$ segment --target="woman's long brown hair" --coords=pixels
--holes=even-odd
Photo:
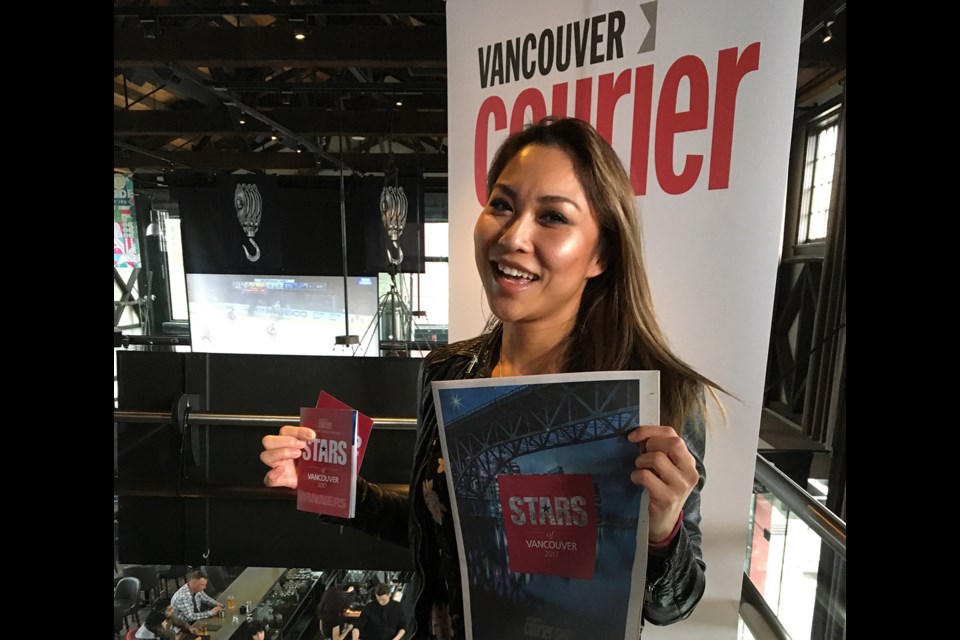
[[[591,279],[584,290],[575,326],[566,344],[563,370],[567,372],[640,369],[660,371],[661,422],[680,431],[695,409],[706,416],[703,392],[705,388],[716,400],[720,387],[693,369],[672,352],[656,318],[644,262],[639,217],[631,182],[615,151],[588,123],[574,118],[549,117],[509,136],[499,148],[489,168],[487,179],[487,196],[506,166],[523,148],[532,144],[561,149],[569,156],[599,225],[603,273]]]

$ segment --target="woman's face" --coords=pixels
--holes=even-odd
[[[476,223],[474,233],[476,263],[491,309],[496,316],[506,323],[534,322],[544,326],[573,324],[587,280],[603,272],[599,246],[599,228],[593,211],[567,154],[560,149],[538,145],[527,145],[507,164],[498,178]]]
[[[252,636],[252,640],[264,640],[265,636],[265,632],[264,630],[260,630]]]

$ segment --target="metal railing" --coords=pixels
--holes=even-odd
[[[194,411],[190,411],[186,419],[190,424],[199,425],[275,427],[299,424],[300,419],[299,415],[266,415],[230,414]],[[114,422],[152,424],[177,423],[177,416],[169,412],[126,411],[114,410]],[[374,428],[382,430],[416,430],[417,423],[416,419],[408,418],[374,418]]]
[[[754,480],[765,487],[804,522],[845,561],[845,523],[820,503],[811,495],[764,458],[758,454]]]
[[[743,579],[739,612],[741,618],[756,640],[792,640],[792,638],[783,626],[774,612],[753,583],[749,576],[745,572]]]

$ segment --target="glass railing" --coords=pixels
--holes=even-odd
[[[758,456],[749,526],[751,533],[746,553],[744,593],[741,606],[741,631],[739,637],[748,640],[789,639],[794,640],[837,640],[845,636],[845,523],[829,511],[809,493],[792,481],[764,458]]]

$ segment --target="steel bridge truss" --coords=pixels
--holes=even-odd
[[[639,385],[635,380],[615,380],[526,386],[489,404],[480,407],[456,421],[456,438],[452,438],[449,464],[458,478],[458,493],[464,497],[488,500],[494,498],[489,493],[493,480],[502,473],[516,473],[515,459],[531,453],[620,436],[638,425]]]

